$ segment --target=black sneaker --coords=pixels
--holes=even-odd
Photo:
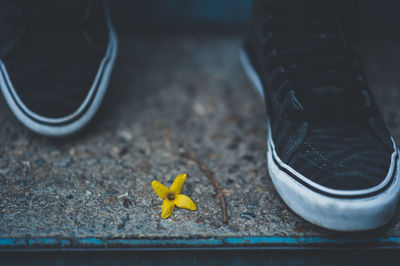
[[[384,225],[394,215],[399,195],[399,172],[397,147],[384,124],[371,92],[367,87],[360,60],[359,47],[354,28],[354,3],[350,1],[254,1],[254,24],[245,43],[241,58],[245,71],[266,104],[269,117],[268,138],[269,148],[267,154],[269,173],[278,192],[287,205],[299,215],[312,223],[330,229],[344,231],[368,230]]]
[[[78,0],[58,1],[44,0],[32,1],[28,0],[22,1],[9,0],[0,2],[0,84],[1,90],[11,110],[20,121],[30,129],[40,134],[51,136],[64,136],[76,132],[88,123],[94,115],[99,107],[107,88],[117,52],[117,39],[111,23],[107,1],[89,1]]]

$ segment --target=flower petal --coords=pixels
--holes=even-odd
[[[180,195],[177,195],[174,201],[174,202],[178,207],[187,209],[192,210],[196,210],[196,204],[187,196],[182,194],[178,194]]]
[[[188,174],[184,173],[177,176],[176,177],[172,185],[171,186],[170,191],[176,195],[180,194],[182,190],[184,182],[185,182],[187,175]]]
[[[174,208],[174,202],[166,199],[166,200],[163,201],[162,208],[162,212],[161,217],[164,219],[168,218],[172,213]]]
[[[153,189],[161,199],[165,199],[170,191],[169,188],[159,182],[154,180],[151,184],[153,188]]]

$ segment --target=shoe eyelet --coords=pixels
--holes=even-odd
[[[285,112],[283,115],[284,119],[288,119],[289,117],[288,112]]]
[[[362,75],[357,75],[356,78],[356,80],[360,81],[364,81],[364,79]]]

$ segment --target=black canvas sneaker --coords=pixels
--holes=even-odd
[[[99,107],[107,88],[117,52],[117,39],[111,23],[107,2],[98,0],[79,0],[57,1],[47,0],[29,1],[1,0],[0,8],[0,86],[5,99],[15,116],[28,128],[40,134],[51,136],[64,136],[76,132],[88,123],[94,115]]]
[[[240,55],[244,70],[265,102],[269,116],[267,161],[270,175],[278,192],[287,205],[299,215],[310,222],[329,229],[344,231],[369,230],[383,225],[389,221],[395,212],[399,194],[399,181],[398,152],[395,144],[384,124],[371,92],[367,87],[360,60],[359,47],[354,28],[354,1],[258,1],[254,2],[254,23]]]

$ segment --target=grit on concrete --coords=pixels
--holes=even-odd
[[[262,102],[251,88],[242,71],[237,57],[241,39],[237,36],[175,36],[124,37],[120,41],[120,54],[103,109],[91,127],[73,138],[54,140],[38,136],[25,129],[11,114],[4,101],[0,101],[0,237],[7,238],[32,237],[56,237],[61,238],[88,237],[111,238],[172,238],[247,236],[332,236],[338,234],[306,223],[286,207],[277,194],[268,176],[265,157],[266,147],[265,123],[267,119]],[[396,51],[397,45],[390,42],[374,42],[366,47],[367,55],[376,62],[367,66],[373,88],[385,87],[376,94],[394,138],[400,143],[400,114],[397,107],[400,101],[398,66],[400,51]],[[176,208],[169,219],[160,219],[161,201],[151,188],[151,181],[155,179],[169,186],[176,175],[183,172],[189,173],[183,192],[192,198],[199,208],[193,211]],[[222,213],[216,193],[204,173],[192,162],[178,155],[180,147],[186,149],[211,169],[222,188],[226,199],[229,219],[228,224],[222,223]],[[400,213],[389,225],[369,234],[388,235],[400,235]]]

